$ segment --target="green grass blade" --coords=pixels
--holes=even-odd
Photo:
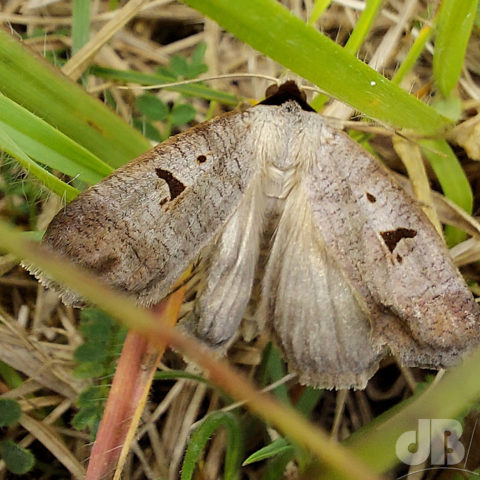
[[[199,375],[192,374],[183,370],[168,370],[164,371],[157,371],[154,376],[154,380],[171,380],[186,379],[193,380],[200,383],[204,383],[208,385],[211,385],[209,381],[203,377]]]
[[[253,463],[270,458],[284,452],[293,452],[294,448],[286,438],[280,437],[268,445],[258,450],[245,459],[242,465],[245,466],[249,464]]]
[[[418,36],[415,40],[407,55],[398,69],[392,78],[392,82],[398,85],[402,81],[405,76],[413,67],[419,57],[423,51],[427,42],[432,38],[434,31],[431,25],[425,25],[420,31]]]
[[[270,343],[264,352],[264,356],[261,367],[262,374],[261,375],[263,385],[266,386],[279,380],[286,375],[285,364],[281,357],[280,352],[277,347]],[[287,388],[285,384],[279,384],[272,392],[279,400],[288,405],[291,404],[289,397]]]
[[[227,441],[224,478],[227,480],[234,480],[238,478],[238,470],[240,455],[242,448],[242,432],[240,424],[237,418],[231,413],[217,411],[209,415],[193,433],[189,442],[185,456],[181,476],[181,480],[192,480],[195,466],[201,454],[214,431],[221,426],[225,427],[227,434]]]
[[[362,13],[349,38],[344,48],[345,51],[353,55],[355,55],[366,37],[380,7],[383,0],[369,0],[366,5],[365,9]],[[324,94],[318,94],[311,103],[311,105],[316,111],[320,111],[324,105],[328,100],[328,96]]]
[[[383,0],[368,0],[366,3],[366,7],[360,16],[344,48],[349,54],[356,54],[358,50],[368,34],[371,27],[382,4]]]
[[[72,53],[76,53],[89,39],[90,29],[90,6],[91,4],[90,0],[73,0],[72,27]]]
[[[473,209],[473,195],[470,184],[465,174],[459,161],[449,145],[445,140],[423,140],[419,142],[422,147],[423,154],[426,156],[439,181],[445,195],[454,202],[466,211],[471,214]],[[446,240],[448,245],[452,246],[461,242],[466,238],[466,234],[457,229],[449,226],[445,231]]]
[[[480,399],[480,375],[471,375],[480,368],[480,350],[477,349],[475,353],[464,360],[463,364],[447,372],[442,380],[422,393],[397,405],[390,411],[386,412],[365,427],[354,433],[345,443],[356,457],[364,461],[377,472],[384,472],[400,462],[395,453],[395,445],[398,438],[404,432],[417,429],[418,418],[456,418],[465,414]]]
[[[145,74],[140,72],[119,70],[98,66],[92,66],[89,71],[97,76],[112,80],[116,80],[125,83],[138,83],[144,85],[159,85],[163,83],[171,83],[173,79],[160,73],[152,74]],[[239,100],[236,96],[216,90],[210,88],[205,85],[199,84],[188,84],[176,86],[165,87],[165,90],[175,91],[182,94],[207,99],[205,100],[216,101],[226,105],[236,106]]]
[[[6,96],[42,118],[113,167],[119,166],[149,149],[151,145],[140,133],[111,111],[103,104],[83,91],[80,86],[71,81],[43,59],[35,55],[20,43],[17,38],[0,29],[0,91]]]
[[[295,404],[295,408],[302,413],[305,417],[309,417],[324,392],[323,390],[311,387],[306,387],[303,392],[299,399]]]
[[[40,163],[91,184],[95,184],[114,170],[87,150],[76,143],[40,118],[6,97],[0,94],[0,126],[8,135],[27,155]]]
[[[1,127],[0,129],[0,148],[11,155],[13,157],[24,167],[27,172],[32,174],[36,177],[50,190],[69,201],[76,197],[79,193],[76,189],[65,183],[44,169],[31,159],[10,137]]]
[[[439,13],[435,44],[435,49],[433,61],[433,72],[435,83],[445,98],[448,97],[456,86],[463,66],[466,49],[477,11],[478,0],[443,0]]]
[[[332,0],[315,0],[315,3],[311,14],[308,20],[308,24],[313,26],[315,23],[329,6],[331,4]]]
[[[227,0],[183,0],[189,5],[215,20],[218,24],[240,39],[298,74],[311,81],[330,94],[370,116],[400,128],[410,129],[419,134],[428,135],[437,133],[449,124],[448,120],[413,96],[393,84],[331,40],[303,22],[275,0],[238,0],[234,2]]]

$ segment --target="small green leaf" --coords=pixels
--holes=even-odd
[[[167,119],[169,111],[167,105],[160,99],[155,95],[151,93],[145,93],[137,98],[135,103],[138,110],[149,119],[153,121],[163,121]]]
[[[195,48],[191,56],[191,64],[192,66],[203,65],[204,63],[203,61],[207,46],[206,42],[200,42]]]
[[[81,319],[80,332],[86,338],[91,338],[99,341],[102,339],[106,341],[110,338],[114,324],[110,317],[100,310],[96,309],[84,309],[80,315]]]
[[[102,388],[93,385],[84,389],[80,394],[75,402],[75,405],[80,408],[81,407],[87,407],[89,408],[100,400],[103,400],[104,398],[102,394]]]
[[[185,76],[186,79],[192,79],[198,77],[199,75],[208,71],[208,66],[204,64],[199,64],[201,65],[190,65],[188,68],[188,72]]]
[[[9,388],[13,389],[19,387],[23,383],[23,379],[16,370],[4,362],[0,360],[0,375],[5,383],[7,384]],[[33,232],[37,234],[40,232]]]
[[[171,121],[174,126],[178,126],[186,124],[193,120],[195,118],[196,112],[192,106],[188,104],[175,104],[171,111]]]
[[[98,415],[98,410],[96,406],[87,406],[81,408],[74,416],[71,423],[74,428],[78,430],[83,430],[90,427],[97,421]]]
[[[116,363],[126,335],[126,329],[121,327],[102,311],[97,309],[82,310],[80,321],[80,330],[85,339],[84,343],[75,350],[74,357],[79,363],[73,372],[77,378],[93,378],[97,384],[86,388],[79,396],[75,404],[80,409],[72,424],[76,428],[84,429],[88,427],[93,439],[96,434],[110,386],[109,381],[113,374]]]
[[[277,455],[288,451],[294,453],[294,448],[287,439],[283,438],[278,438],[270,444],[262,448],[251,455],[243,462],[242,466],[246,466],[246,465],[270,458]]]
[[[177,80],[177,77],[175,73],[168,68],[166,67],[158,67],[155,71],[159,77],[163,77],[163,82],[173,82]]]
[[[19,446],[11,440],[7,439],[0,442],[0,455],[3,459],[9,471],[17,475],[25,474],[32,469],[35,463],[35,456],[28,450]]]
[[[16,423],[20,418],[22,413],[21,408],[17,401],[12,399],[4,398],[0,398],[0,427],[10,426]]]
[[[134,118],[133,123],[134,127],[138,129],[144,136],[152,140],[160,143],[165,140],[158,130],[158,129],[153,126],[150,122],[140,118]]]
[[[87,378],[97,378],[104,375],[105,371],[104,367],[98,363],[88,362],[84,362],[75,367],[73,373],[76,378],[86,379]]]
[[[186,75],[188,72],[188,65],[187,61],[183,56],[179,55],[175,55],[171,58],[170,63],[170,67],[177,75],[182,77]]]
[[[74,353],[74,360],[78,362],[99,363],[105,360],[107,354],[105,342],[97,342],[96,340],[92,339],[77,347]]]

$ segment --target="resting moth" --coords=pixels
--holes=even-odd
[[[44,236],[43,245],[91,271],[115,288],[133,295],[141,305],[149,306],[164,298],[190,264],[201,258],[205,269],[203,281],[185,325],[208,345],[222,349],[234,338],[254,290],[262,292],[255,311],[258,324],[271,332],[290,366],[302,383],[329,388],[363,388],[377,369],[380,359],[391,351],[404,365],[440,368],[454,364],[476,343],[479,336],[479,309],[439,236],[416,202],[397,183],[386,168],[345,134],[332,128],[308,106],[294,82],[287,82],[261,104],[240,112],[226,114],[173,137],[118,170],[79,196],[55,217]],[[75,306],[84,303],[74,292],[59,288],[64,302]],[[54,283],[35,272],[48,286]]]

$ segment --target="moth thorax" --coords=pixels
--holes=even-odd
[[[292,167],[285,170],[277,167],[269,163],[266,168],[264,179],[263,190],[266,196],[271,198],[284,199],[288,196],[295,182],[296,174],[296,168]]]

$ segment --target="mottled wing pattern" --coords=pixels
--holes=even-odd
[[[320,117],[304,112],[305,127],[317,131],[320,140],[314,161],[307,162],[301,181],[312,211],[315,228],[324,240],[329,259],[336,264],[348,281],[355,293],[367,307],[372,328],[373,341],[377,349],[386,344],[405,365],[443,367],[455,363],[459,355],[476,343],[480,333],[478,308],[463,279],[454,265],[444,244],[419,206],[395,181],[384,167],[346,135],[325,125]]]
[[[239,205],[258,166],[255,156],[256,135],[250,110],[242,113],[229,114],[198,126],[159,145],[153,150],[114,172],[110,177],[86,191],[57,215],[48,228],[42,243],[53,251],[66,255],[76,263],[97,274],[102,279],[118,289],[135,295],[140,304],[148,305],[160,301],[205,245],[211,241]],[[63,298],[66,303],[78,304],[82,301],[73,292],[63,291]]]

